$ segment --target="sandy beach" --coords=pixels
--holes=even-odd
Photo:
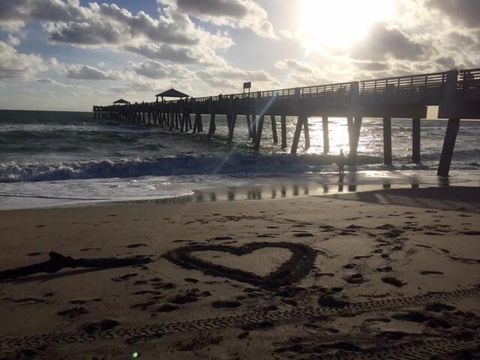
[[[340,358],[417,359],[471,359],[479,357],[480,297],[480,192],[478,187],[431,187],[267,200],[250,200],[171,204],[127,203],[88,207],[3,211],[0,216],[3,251],[0,256],[0,317],[0,351],[2,359],[134,359],[241,359],[245,358],[280,359]],[[96,268],[82,267],[64,268],[54,273],[38,272],[15,278],[4,271],[47,261],[51,251],[76,259],[149,259],[146,263],[108,268],[109,261],[100,261]]]

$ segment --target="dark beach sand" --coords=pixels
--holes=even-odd
[[[43,272],[0,281],[0,358],[105,359],[131,359],[136,351],[141,359],[237,359],[246,358],[269,359],[352,358],[467,359],[480,357],[480,192],[478,188],[450,187],[446,188],[404,189],[275,200],[168,204],[122,204],[94,207],[9,211],[0,212],[1,244],[0,271],[48,261],[50,250],[77,259],[122,259],[142,256],[151,259],[148,263],[107,268],[109,263],[95,262],[97,268],[67,267],[51,274]]]

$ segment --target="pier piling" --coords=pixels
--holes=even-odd
[[[286,119],[286,115],[282,115],[281,118],[281,145],[284,150],[287,148],[287,132]]]
[[[323,152],[326,156],[329,152],[329,123],[328,116],[322,116],[322,121],[323,141]]]
[[[456,140],[459,129],[460,119],[455,119],[453,118],[448,120],[448,122],[445,136],[439,165],[437,175],[443,177],[447,177],[449,173],[452,158]]]
[[[391,122],[391,118],[389,117],[384,117],[383,120],[383,144],[384,164],[387,165],[392,165],[392,139]]]
[[[421,122],[420,118],[413,118],[412,121],[412,162],[417,164],[421,162]]]

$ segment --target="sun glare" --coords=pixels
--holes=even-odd
[[[306,47],[310,50],[319,50],[323,48],[335,48],[339,49],[346,48],[365,37],[371,25],[376,22],[383,21],[387,21],[393,17],[395,12],[395,0],[304,0],[302,15],[300,26],[300,31],[303,36]]]

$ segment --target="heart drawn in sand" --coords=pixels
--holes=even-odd
[[[192,245],[178,248],[170,251],[163,256],[177,265],[189,269],[199,270],[208,275],[219,276],[228,278],[258,286],[269,288],[275,288],[280,286],[287,285],[300,280],[308,274],[313,266],[316,256],[316,251],[307,245],[284,242],[255,242],[238,247],[223,245]],[[242,270],[215,263],[199,256],[201,252],[215,252],[235,255],[240,257],[252,254],[258,250],[269,249],[267,248],[288,250],[291,254],[288,260],[284,261],[277,269],[269,273],[265,276],[261,276],[253,272]]]

